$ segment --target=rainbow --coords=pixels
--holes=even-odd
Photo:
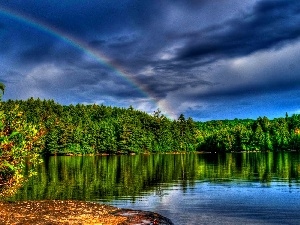
[[[83,52],[89,56],[93,58],[102,65],[109,69],[113,72],[127,81],[131,85],[139,90],[141,94],[150,100],[150,102],[156,106],[161,110],[163,114],[170,118],[172,118],[171,114],[172,110],[165,101],[161,101],[152,94],[144,85],[135,80],[133,75],[129,73],[122,67],[99,51],[94,49],[87,43],[71,35],[66,32],[37,19],[23,13],[18,12],[14,10],[8,9],[0,6],[0,14],[1,14],[22,23],[46,33],[58,39],[63,41],[73,47]]]

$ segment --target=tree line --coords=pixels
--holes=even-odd
[[[100,105],[86,105],[80,104],[67,106],[58,104],[52,100],[43,100],[31,98],[27,100],[10,100],[0,103],[0,110],[10,125],[15,120],[23,121],[25,130],[32,126],[39,134],[39,153],[47,155],[68,154],[119,154],[142,153],[188,152],[201,151],[215,152],[248,151],[267,151],[300,150],[300,115],[294,115],[270,120],[266,117],[260,117],[255,120],[250,119],[238,120],[216,120],[204,122],[195,122],[190,118],[186,119],[182,113],[177,120],[168,119],[158,110],[151,115],[147,113],[136,110],[131,107],[127,108],[122,108]]]
[[[198,131],[200,134],[198,138],[198,149],[204,151],[226,152],[253,151],[273,151],[300,150],[300,115],[295,114],[290,117],[286,113],[286,116],[281,118],[276,118],[271,120],[266,117],[260,117],[255,120],[248,119],[240,120],[237,119],[233,120],[225,120],[202,122],[196,122]]]
[[[197,140],[198,131],[195,123],[191,118],[185,119],[182,114],[177,120],[171,120],[166,117],[158,110],[151,115],[131,108],[122,108],[100,105],[84,105],[80,104],[64,106],[54,102],[53,100],[43,100],[31,98],[27,100],[9,100],[1,103],[0,110],[8,113],[16,107],[23,112],[22,117],[27,123],[33,125],[37,130],[42,130],[44,134],[41,138],[41,147],[40,152],[47,155],[68,154],[119,154],[142,153],[186,152],[195,151],[198,145]]]

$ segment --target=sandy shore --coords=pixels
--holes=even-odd
[[[68,201],[55,200],[57,201],[48,200],[44,201],[32,201],[10,202],[0,202],[0,224],[20,224],[24,225],[31,224],[41,225],[60,224],[74,224],[115,225],[117,224],[124,225],[142,224],[157,225],[155,224],[170,225],[174,224],[170,220],[156,213],[125,209],[121,209],[107,205],[90,202],[68,200]]]

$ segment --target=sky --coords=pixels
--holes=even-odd
[[[131,106],[139,110],[152,113],[158,109],[165,115],[172,119],[177,119],[180,113],[197,121],[255,118],[263,116],[270,118],[284,117],[286,112],[290,115],[300,113],[300,0],[133,0],[25,0],[0,0],[0,81],[7,86],[2,100],[35,98],[52,99],[61,104],[100,104],[127,108]]]

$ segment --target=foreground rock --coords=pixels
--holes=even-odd
[[[34,224],[38,225],[63,224],[75,224],[114,225],[118,224],[123,225],[139,225],[137,224],[146,225],[157,225],[155,224],[170,225],[174,224],[170,220],[156,213],[135,210],[121,209],[106,205],[91,202],[77,201],[63,201],[59,200],[55,201],[45,200],[47,201],[38,201],[6,202],[0,202],[0,224]]]

